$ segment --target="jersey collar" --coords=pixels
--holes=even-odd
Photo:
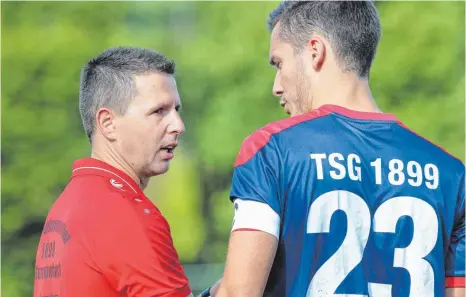
[[[340,106],[330,104],[326,104],[317,109],[326,113],[335,113],[340,114],[347,117],[355,119],[369,120],[392,121],[399,122],[395,115],[386,113],[366,112],[357,111],[348,109]]]
[[[127,174],[120,170],[102,161],[92,158],[85,158],[77,160],[73,163],[73,170],[72,177],[86,175],[96,175],[106,177],[110,179],[110,183],[115,187],[121,189],[126,189],[130,192],[134,192],[134,194],[140,195],[144,195],[142,190],[138,184]]]

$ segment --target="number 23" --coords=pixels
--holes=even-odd
[[[307,233],[328,233],[330,229],[330,222],[333,215],[339,209],[346,213],[348,230],[341,246],[318,270],[312,279],[307,292],[307,297],[335,296],[343,296],[334,292],[346,277],[362,260],[363,252],[367,243],[371,225],[371,217],[368,205],[360,196],[348,191],[337,190],[325,193],[317,198],[311,205],[307,223]],[[376,211],[373,220],[375,232],[395,232],[397,222],[401,216],[410,216],[413,221],[414,229],[412,241],[406,248],[395,248],[393,266],[404,268],[409,272],[411,281],[410,297],[434,297],[434,274],[432,266],[422,258],[431,252],[437,242],[438,230],[438,220],[434,209],[426,202],[418,198],[404,196],[391,198],[380,205]],[[391,297],[391,284],[368,283],[368,292],[371,297]],[[351,294],[342,294],[348,297],[361,297],[367,295]]]

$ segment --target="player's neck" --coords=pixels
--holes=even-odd
[[[352,110],[364,112],[372,112],[381,113],[381,111],[376,104],[372,96],[368,80],[359,78],[354,74],[342,74],[337,79],[327,80],[329,83],[326,85],[322,85],[321,92],[314,95],[313,108],[318,108],[323,105],[328,104],[337,105]]]
[[[105,144],[103,149],[101,145],[93,145],[91,154],[91,158],[93,158],[104,162],[108,164],[125,173],[138,184],[141,189],[144,190],[148,183],[148,179],[141,179],[132,167],[125,161],[123,157],[118,154],[113,148]]]

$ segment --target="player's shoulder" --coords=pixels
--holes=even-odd
[[[398,122],[398,126],[402,129],[408,134],[410,138],[415,140],[418,145],[415,147],[422,147],[424,151],[429,153],[429,158],[439,164],[443,167],[448,169],[448,171],[453,172],[457,174],[464,175],[465,167],[463,161],[456,157],[444,148],[438,144],[417,133],[401,122]]]
[[[142,201],[136,193],[121,180],[112,177],[93,175],[74,176],[65,190],[59,200],[61,200],[60,209],[64,211],[69,210],[69,216],[78,221],[82,220],[97,221],[105,220],[108,222],[115,222],[120,221],[123,215],[126,218],[131,218],[132,209],[138,201]]]
[[[80,185],[72,185],[73,181],[70,183],[73,187],[80,186],[79,190],[75,188],[75,198],[71,205],[65,207],[71,212],[70,217],[71,221],[80,225],[82,232],[86,232],[86,236],[99,236],[100,232],[106,232],[104,229],[111,225],[113,232],[118,232],[132,236],[132,232],[142,232],[143,235],[152,237],[158,235],[170,233],[168,224],[159,210],[145,195],[133,193],[129,187],[122,186],[122,182],[112,178],[104,177],[93,177],[92,180],[82,180]]]
[[[88,197],[95,201],[95,198],[100,198],[100,200],[104,200],[111,199],[116,196],[119,197],[128,197],[135,196],[139,193],[130,184],[126,183],[124,179],[118,177],[101,175],[96,175],[88,174],[90,175],[73,176],[69,184],[70,194],[80,196],[83,198]]]
[[[269,137],[273,135],[279,134],[292,128],[300,124],[305,123],[315,123],[317,119],[320,119],[326,116],[331,114],[332,112],[322,108],[319,109],[315,109],[310,112],[288,118],[275,121],[269,123],[263,127],[254,132],[251,136],[258,134],[269,135]]]
[[[271,122],[255,131],[244,139],[235,163],[235,167],[239,166],[245,163],[253,157],[260,151],[264,149],[267,145],[272,143],[280,134],[303,123],[312,122],[312,121],[323,117],[331,113],[322,109],[316,109],[311,112],[280,120]],[[279,145],[277,142],[275,145]]]

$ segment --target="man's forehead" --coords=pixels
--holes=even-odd
[[[171,75],[163,73],[155,72],[150,72],[148,73],[147,73],[135,75],[135,79],[136,85],[148,88],[160,88],[171,87],[175,86],[176,88],[176,83],[174,77]]]
[[[279,39],[279,36],[281,25],[279,21],[274,27],[272,30],[271,34],[271,38],[274,39]]]
[[[147,73],[149,74],[140,75],[136,76],[135,81],[136,89],[139,96],[150,98],[157,98],[174,97],[178,97],[178,92],[176,82],[173,76],[168,74],[160,73]]]
[[[272,61],[275,55],[275,53],[277,49],[278,43],[277,45],[278,37],[278,33],[277,26],[275,26],[271,33],[270,38],[269,57],[270,60]]]
[[[276,51],[280,51],[286,47],[287,45],[290,46],[289,42],[286,41],[281,38],[280,33],[281,30],[280,23],[277,23],[277,24],[273,29],[271,33],[270,40],[270,52],[271,54]]]
[[[150,100],[153,104],[168,101],[174,101],[175,105],[180,105],[180,100],[175,80],[173,76],[171,75],[160,73],[149,73],[142,75],[137,75],[135,79],[138,97],[144,98],[144,102],[148,105]]]

